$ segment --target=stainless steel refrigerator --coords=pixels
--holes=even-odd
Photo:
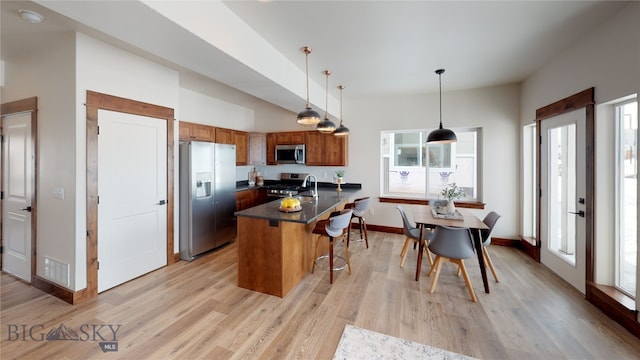
[[[180,230],[180,259],[191,261],[198,255],[230,242],[236,237],[236,219],[234,215],[235,207],[236,168],[235,145],[193,141],[189,142],[181,142],[179,146]]]

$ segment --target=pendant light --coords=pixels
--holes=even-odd
[[[339,85],[337,89],[340,89],[340,123],[339,127],[335,130],[333,134],[336,136],[345,136],[349,135],[350,132],[348,128],[343,125],[343,121],[342,102],[343,104],[342,92],[345,87],[343,85]]]
[[[432,143],[436,144],[438,143],[442,144],[451,143],[457,142],[457,138],[454,132],[448,129],[444,129],[442,123],[442,96],[441,75],[446,71],[443,69],[439,69],[434,72],[439,75],[440,95],[440,116],[439,129],[430,132],[427,138],[427,143]]]
[[[317,124],[317,130],[323,133],[331,133],[335,131],[336,127],[334,123],[329,119],[328,114],[328,78],[331,73],[328,69],[323,72],[326,76],[326,95],[325,112],[325,116],[323,120]]]
[[[310,47],[306,46],[301,49],[305,53],[306,69],[306,90],[307,100],[305,110],[301,112],[297,115],[297,123],[303,125],[313,125],[318,124],[321,120],[320,115],[316,111],[312,110],[309,99],[309,81],[308,60],[308,56],[312,51]]]

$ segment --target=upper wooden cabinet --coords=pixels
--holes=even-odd
[[[217,127],[215,130],[215,143],[232,144],[236,144],[236,165],[248,165],[248,134],[247,132],[224,128]]]
[[[266,138],[266,148],[267,146],[266,152],[267,150],[266,157],[267,165],[276,165],[275,156],[275,147],[277,143],[277,133],[267,133]]]
[[[233,139],[233,131],[232,129],[220,128],[215,128],[215,141],[216,143],[229,144],[234,144]]]
[[[305,144],[305,133],[307,132],[301,131],[297,131],[295,132],[281,132],[275,133],[277,137],[277,145],[290,145]]]
[[[179,124],[179,140],[187,140],[206,141],[213,142],[215,137],[214,131],[214,127],[206,125],[180,121]]]
[[[248,149],[249,145],[248,140],[248,132],[234,130],[232,135],[233,141],[236,145],[236,165],[249,165],[248,156]]]
[[[343,137],[335,136],[332,134],[326,134],[316,131],[305,132],[306,158],[306,165],[311,166],[348,166],[348,136]]]
[[[249,165],[260,166],[265,166],[267,163],[267,155],[266,133],[249,133]]]
[[[305,131],[303,132],[291,132],[267,133],[266,137],[267,149],[267,165],[276,165],[275,156],[275,145],[305,144],[306,153],[306,157],[305,161],[308,166],[348,166],[348,137],[340,137],[315,131]]]
[[[241,131],[223,128],[219,128],[207,125],[192,123],[184,121],[180,121],[179,126],[179,139],[181,140],[204,141],[236,145],[236,165],[248,165],[248,132]]]

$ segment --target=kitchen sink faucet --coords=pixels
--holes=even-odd
[[[311,194],[316,200],[318,197],[318,180],[316,176],[312,174],[308,174],[304,179],[302,185],[300,186],[305,187],[306,187],[307,183],[307,180],[311,177],[313,177],[315,186],[315,190],[311,190]]]

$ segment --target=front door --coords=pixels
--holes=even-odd
[[[32,200],[34,185],[34,165],[31,127],[32,115],[30,111],[2,117],[4,138],[2,145],[2,180],[4,196],[2,211],[3,264],[3,270],[31,283],[32,237]]]
[[[541,122],[541,179],[541,215],[540,220],[541,262],[584,294],[586,286],[586,195],[586,132],[586,116],[584,108],[546,119]]]
[[[98,110],[98,141],[98,293],[149,272],[167,264],[167,211],[166,120],[104,110]]]

